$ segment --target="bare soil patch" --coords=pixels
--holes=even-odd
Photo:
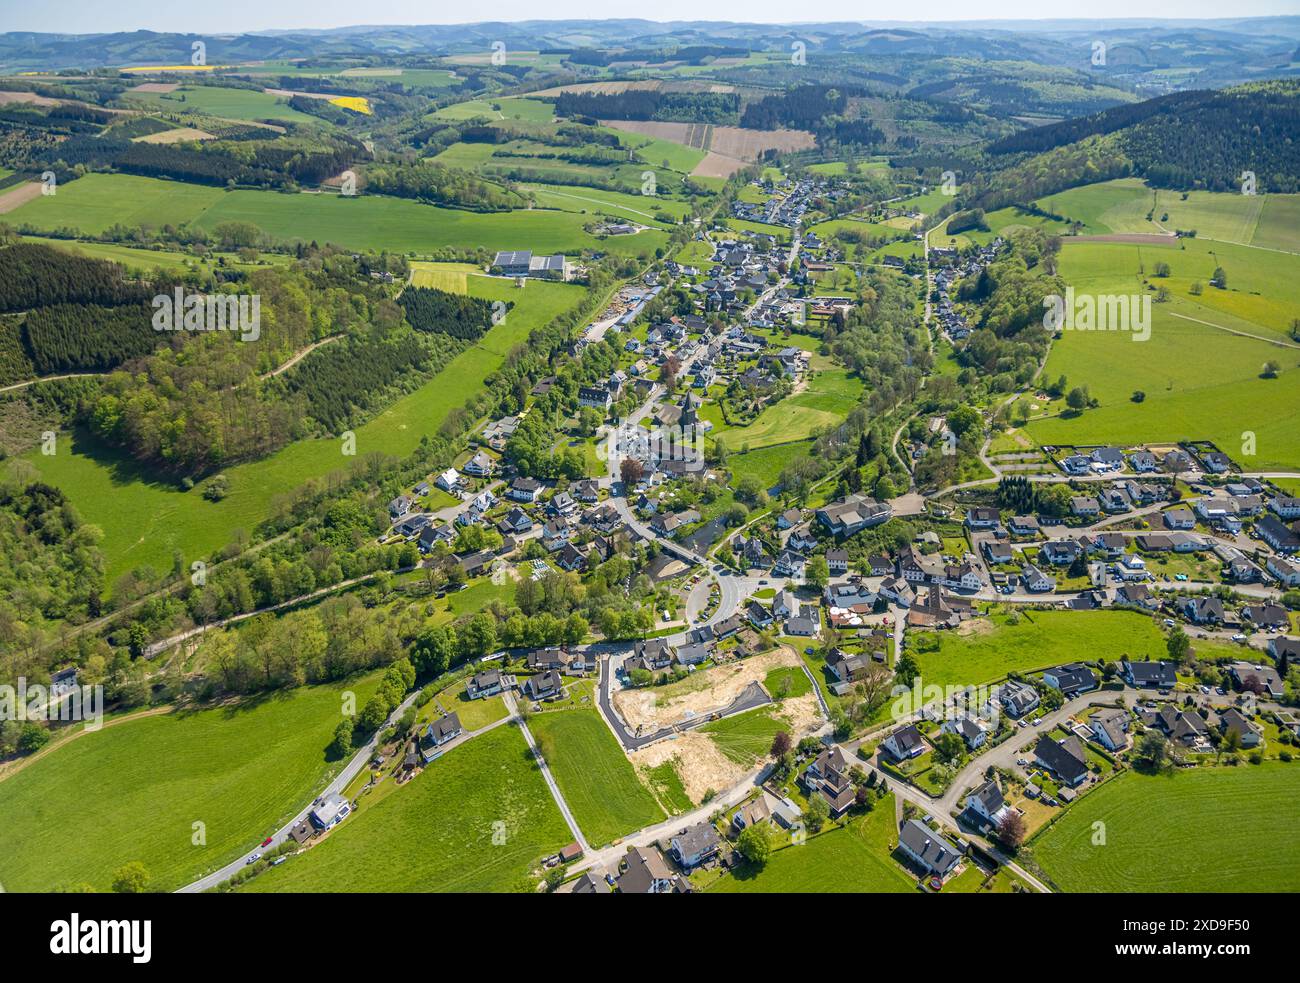
[[[687,732],[673,740],[660,741],[646,748],[632,752],[629,756],[634,766],[639,770],[651,769],[672,760],[688,797],[694,802],[700,802],[710,790],[717,791],[732,787],[745,777],[745,768],[723,755],[709,736],[695,732]]]
[[[136,85],[127,91],[131,92],[152,93],[169,93],[174,91],[180,87],[180,83],[147,82]]]
[[[779,648],[771,652],[697,672],[680,681],[663,687],[623,690],[613,695],[614,706],[629,727],[642,733],[650,733],[664,727],[707,716],[728,706],[753,682],[761,682],[770,671],[778,667],[800,665],[798,657],[790,648]]]
[[[58,105],[60,100],[42,96],[32,92],[14,91],[0,91],[0,105],[19,103],[44,106],[51,106]]]
[[[192,140],[208,140],[217,139],[214,135],[198,128],[190,127],[179,127],[174,129],[163,131],[137,138],[136,142],[159,144],[170,144]]]
[[[699,176],[727,178],[745,166],[745,162],[731,157],[727,157],[710,151],[691,172],[691,176]]]
[[[41,182],[29,182],[14,187],[0,194],[0,214],[5,214],[40,196],[42,187]]]

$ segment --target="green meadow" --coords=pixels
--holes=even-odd
[[[129,92],[126,97],[129,101],[139,103],[146,107],[171,112],[198,112],[228,119],[255,121],[267,120],[292,122],[323,126],[322,120],[289,107],[287,98],[253,90],[202,85],[185,85],[169,93],[145,92]]]
[[[744,426],[728,426],[723,421],[716,403],[709,403],[702,408],[701,415],[715,424],[711,434],[714,440],[722,437],[730,451],[740,451],[746,447],[752,449],[807,440],[816,431],[838,425],[859,402],[864,387],[860,380],[841,369],[824,369],[817,372],[808,382],[806,389],[765,408],[752,423]]]
[[[44,480],[63,489],[85,520],[102,528],[107,582],[142,564],[168,570],[176,550],[187,558],[206,557],[228,543],[236,529],[249,533],[270,516],[275,499],[313,478],[344,470],[358,458],[343,457],[337,438],[298,440],[269,457],[225,468],[231,493],[219,503],[208,502],[197,489],[184,491],[171,481],[160,481],[132,461],[81,433],[65,435],[56,455],[46,456],[34,451],[25,457]],[[508,280],[473,275],[466,278],[472,296],[512,301],[517,305],[474,346],[459,354],[435,377],[413,393],[401,398],[355,431],[357,457],[376,452],[399,456],[410,454],[425,434],[436,432],[448,413],[471,398],[514,346],[524,342],[533,328],[545,324],[580,300],[581,287],[534,280],[521,292]]]
[[[1300,765],[1267,762],[1259,766],[1203,767],[1155,777],[1127,771],[1085,796],[1031,842],[1034,859],[1059,887],[1070,892],[1160,892],[1164,893],[1239,892],[1294,892],[1300,889],[1300,839],[1294,835],[1295,803],[1300,793]],[[1104,843],[1096,843],[1096,830],[1105,829]]]
[[[687,202],[654,196],[637,195],[592,188],[568,186],[524,185],[524,189],[533,192],[539,204],[544,207],[576,212],[592,212],[606,214],[618,219],[628,219],[658,227],[663,225],[654,215],[659,212],[666,212],[678,222],[688,214],[691,208]]]
[[[663,820],[666,816],[650,792],[643,784],[613,734],[595,709],[584,709],[548,711],[531,716],[528,726],[543,749],[543,753],[561,791],[585,837],[594,846],[602,845],[624,835]]]
[[[625,255],[649,254],[667,241],[660,230],[599,241],[582,230],[587,219],[573,212],[545,208],[485,214],[438,207],[405,199],[365,195],[346,197],[331,193],[284,193],[255,190],[226,190],[157,179],[115,174],[91,174],[61,186],[57,195],[40,197],[13,211],[11,221],[43,229],[72,228],[88,235],[99,235],[115,224],[157,226],[193,224],[210,232],[223,222],[249,222],[276,240],[330,242],[354,248],[422,253],[450,246],[496,250],[529,248],[538,253],[577,252],[585,248],[598,248]]]
[[[1016,624],[1011,624],[1007,615],[997,614],[990,619],[971,622],[960,632],[930,632],[909,634],[907,646],[920,668],[920,682],[924,685],[977,685],[998,679],[1013,671],[1024,672],[1072,661],[1106,659],[1114,662],[1123,657],[1160,656],[1165,650],[1164,637],[1149,616],[1126,610],[1083,611],[1018,611]]]
[[[240,890],[259,893],[346,892],[496,892],[517,890],[540,859],[561,849],[572,837],[518,729],[504,725],[470,740],[433,761],[411,782],[369,805],[363,797],[357,811],[316,846],[255,878]]]
[[[1083,223],[1084,234],[1133,233],[1160,234],[1166,232],[1195,230],[1198,237],[1268,249],[1300,250],[1300,195],[1269,195],[1263,186],[1256,195],[1200,191],[1183,192],[1149,187],[1139,178],[1126,178],[1078,187],[1039,200],[1035,204],[1047,211]]]
[[[106,725],[102,730],[76,736],[0,782],[0,883],[9,891],[43,892],[83,883],[107,892],[116,868],[138,860],[151,872],[153,890],[173,890],[249,851],[306,805],[343,764],[327,760],[325,752],[341,717],[343,693],[353,691],[361,707],[377,687],[377,674],[347,682],[282,691],[227,707],[151,715]],[[206,844],[195,846],[196,823],[201,823]]]
[[[1236,458],[1250,434],[1254,434],[1255,456],[1240,458],[1247,470],[1293,469],[1300,465],[1300,431],[1291,423],[1300,408],[1300,350],[1286,346],[1288,326],[1300,313],[1300,257],[1220,242],[1190,240],[1171,246],[1066,242],[1060,258],[1060,276],[1080,294],[1142,295],[1161,285],[1170,291],[1168,303],[1152,303],[1151,337],[1143,343],[1126,331],[1065,331],[1053,345],[1043,376],[1052,380],[1064,374],[1071,385],[1087,384],[1100,406],[1075,415],[1057,415],[1029,422],[1028,431],[1041,444],[1162,442],[1195,439],[1209,439]],[[1208,286],[1217,265],[1227,271],[1227,290]],[[1262,378],[1264,364],[1273,360],[1281,367],[1277,378]],[[1169,278],[1154,276],[1157,262],[1170,265]],[[1192,295],[1193,283],[1202,284],[1201,295]],[[1141,402],[1131,399],[1138,390],[1146,395]]]

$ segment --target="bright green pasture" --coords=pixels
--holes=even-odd
[[[426,767],[415,779],[368,807],[365,802],[320,844],[253,879],[243,890],[262,893],[365,892],[504,892],[518,889],[538,860],[559,850],[572,838],[518,729],[508,725],[494,729],[452,749]]]
[[[1102,611],[1035,611],[1018,613],[1019,623],[1012,625],[1004,615],[994,615],[991,626],[977,622],[970,633],[940,632],[913,633],[908,635],[908,647],[920,668],[921,685],[977,685],[998,679],[1013,671],[1023,672],[1068,662],[1107,659],[1115,662],[1122,657],[1159,656],[1165,649],[1164,639],[1150,617],[1132,611],[1110,610]]]
[[[1288,325],[1300,312],[1300,256],[1190,239],[1174,247],[1145,247],[1108,243],[1067,243],[1061,254],[1060,274],[1078,293],[1140,295],[1162,285],[1170,291],[1168,303],[1153,303],[1150,339],[1139,343],[1131,333],[1066,331],[1053,345],[1043,376],[1054,379],[1064,373],[1071,385],[1087,384],[1100,406],[1077,415],[1034,420],[1027,429],[1042,444],[1159,442],[1207,438],[1237,458],[1248,434],[1254,434],[1255,457],[1240,460],[1249,470],[1292,469],[1300,464],[1300,431],[1291,423],[1300,409],[1300,350],[1286,346]],[[1209,277],[1220,264],[1228,274],[1226,291],[1208,285]],[[1273,360],[1282,368],[1276,379],[1261,378],[1263,366]],[[1157,262],[1170,265],[1170,278],[1154,277]],[[1193,281],[1203,284],[1200,297],[1191,295]],[[1146,394],[1140,403],[1130,399],[1139,390]]]
[[[572,252],[597,246],[597,240],[583,231],[584,217],[572,212],[549,209],[520,210],[501,213],[476,213],[422,204],[412,200],[370,195],[346,197],[330,193],[284,193],[254,190],[227,191],[172,181],[115,174],[92,174],[61,186],[57,195],[39,197],[12,212],[12,221],[47,229],[70,227],[94,236],[115,224],[158,226],[194,224],[210,232],[225,221],[249,222],[277,240],[330,242],[359,249],[425,252],[449,246],[495,250],[530,248],[537,253]],[[609,238],[599,245],[603,250],[632,255],[648,253],[667,242],[664,232],[650,231],[634,236]]]
[[[863,391],[862,383],[843,369],[826,369],[816,373],[809,381],[805,390],[790,396],[764,409],[752,423],[746,426],[728,427],[717,417],[712,437],[723,437],[729,450],[738,451],[747,445],[751,449],[806,440],[818,429],[838,425],[857,404]],[[706,412],[707,418],[715,418]]]
[[[127,720],[78,736],[0,782],[0,882],[8,891],[48,891],[85,882],[101,892],[109,890],[114,870],[131,861],[141,861],[152,875],[152,890],[173,890],[249,851],[309,802],[342,765],[325,757],[341,717],[343,693],[353,690],[361,707],[377,686],[376,674],[347,682],[278,692],[233,706],[188,712],[178,711]],[[199,822],[207,845],[193,845]]]
[[[1300,793],[1300,765],[1267,763],[1258,766],[1204,767],[1154,777],[1127,771],[1081,799],[1032,843],[1033,857],[1062,890],[1075,892],[1294,892],[1300,889],[1300,839],[1294,835],[1295,804]],[[1104,843],[1096,844],[1096,830],[1105,829]]]
[[[536,714],[529,721],[529,727],[542,747],[545,758],[563,795],[584,835],[593,846],[602,845],[628,833],[664,820],[665,815],[653,796],[643,784],[616,739],[595,709],[555,710]]]
[[[200,112],[223,118],[249,121],[266,120],[287,121],[323,125],[322,120],[289,107],[287,99],[261,91],[213,86],[184,86],[170,93],[132,92],[127,95],[127,100],[140,102],[149,107],[172,112]]]

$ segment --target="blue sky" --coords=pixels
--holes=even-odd
[[[347,0],[228,0],[197,2],[193,0],[54,0],[53,4],[0,0],[0,31],[24,31],[86,33],[142,29],[201,33],[300,28],[324,28],[363,24],[425,24],[534,19],[543,8],[547,19],[590,18],[640,18],[654,20],[731,20],[751,22],[886,20],[903,17],[914,20],[949,21],[980,19],[1099,18],[1163,17],[1174,18],[1221,18],[1300,13],[1298,0],[1242,0],[1226,5],[1218,0],[1061,0],[1046,5],[1040,0],[926,0],[925,4],[864,3],[859,0],[821,0],[814,4],[792,4],[787,0],[554,0],[540,6],[535,0],[495,0],[489,5],[439,3],[428,0],[388,0],[380,5]]]

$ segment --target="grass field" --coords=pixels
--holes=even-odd
[[[732,453],[727,460],[727,467],[737,480],[742,476],[751,474],[759,478],[765,488],[770,488],[774,486],[782,470],[795,458],[808,452],[812,445],[811,441],[805,440],[759,448],[745,453]]]
[[[161,714],[130,720],[75,738],[0,783],[0,882],[8,891],[44,891],[84,882],[103,892],[109,889],[114,869],[129,861],[140,860],[153,876],[152,889],[169,891],[227,863],[255,845],[304,806],[343,762],[327,762],[325,753],[340,719],[342,692],[353,690],[361,707],[378,684],[374,675],[346,683],[297,689],[250,701],[241,707]],[[193,846],[194,822],[206,824],[206,846]]]
[[[1200,191],[1182,192],[1148,187],[1138,178],[1127,178],[1074,188],[1034,203],[1045,210],[1083,223],[1084,234],[1173,232],[1195,230],[1198,237],[1269,249],[1300,250],[1300,196],[1261,193],[1253,195]]]
[[[637,195],[592,188],[567,186],[525,185],[523,189],[532,191],[541,206],[575,212],[587,212],[604,214],[623,220],[630,218],[642,224],[663,225],[655,217],[656,212],[666,212],[679,221],[690,212],[690,205],[686,202],[661,197]]]
[[[538,859],[559,850],[571,836],[518,729],[505,725],[473,739],[432,762],[409,784],[367,808],[363,799],[360,809],[319,845],[252,880],[244,891],[272,893],[372,891],[395,892],[480,892],[515,890]]]
[[[1165,650],[1163,637],[1150,618],[1136,612],[1110,610],[1102,611],[1047,611],[1019,612],[1019,624],[1009,625],[1005,616],[995,614],[991,624],[977,622],[973,633],[960,634],[953,632],[908,634],[908,646],[919,666],[922,685],[974,685],[998,679],[1011,671],[1025,671],[1077,660],[1118,659],[1122,656],[1160,656]]]
[[[699,731],[708,735],[721,752],[728,758],[745,767],[753,767],[769,753],[775,733],[789,729],[787,722],[770,705],[705,724]]]
[[[790,396],[764,409],[751,424],[733,427],[726,425],[716,404],[706,404],[700,414],[715,424],[711,434],[714,439],[723,438],[729,451],[738,451],[747,446],[751,451],[757,448],[806,440],[817,430],[838,425],[857,404],[864,388],[860,380],[841,369],[823,369],[810,379],[805,390]]]
[[[761,871],[741,866],[731,876],[720,879],[709,890],[724,893],[903,893],[915,890],[915,880],[889,855],[897,838],[894,826],[894,798],[890,795],[877,802],[870,813],[854,819],[843,828],[833,828],[809,839],[801,846],[790,845],[774,851]]]
[[[230,483],[231,493],[217,504],[205,500],[197,489],[186,493],[170,482],[159,482],[137,464],[83,435],[64,435],[58,453],[49,457],[33,451],[24,459],[34,464],[44,480],[63,488],[85,520],[102,527],[107,582],[144,563],[165,570],[177,549],[188,558],[205,557],[228,542],[237,528],[251,533],[269,514],[275,498],[311,479],[344,469],[356,459],[342,457],[338,440],[324,438],[295,442],[270,457],[224,469]],[[521,292],[508,280],[477,276],[466,278],[473,296],[514,301],[517,306],[472,348],[461,353],[423,387],[397,401],[355,431],[357,458],[373,452],[405,456],[413,451],[424,434],[437,431],[445,416],[475,393],[513,347],[527,339],[529,332],[579,301],[582,287],[534,280]]]
[[[353,248],[425,253],[447,246],[500,250],[525,247],[539,253],[576,252],[589,247],[626,255],[650,253],[666,242],[666,233],[652,230],[631,236],[599,240],[582,230],[586,219],[579,213],[546,208],[498,213],[478,213],[427,205],[412,200],[368,195],[349,197],[327,193],[284,193],[254,190],[226,190],[158,179],[116,174],[91,174],[61,186],[56,196],[41,196],[13,211],[11,221],[28,223],[43,230],[69,227],[94,236],[119,223],[130,226],[193,225],[211,231],[223,222],[249,222],[276,240],[329,242]]]
[[[492,120],[503,119],[517,119],[531,121],[548,122],[554,118],[554,103],[542,100],[514,97],[496,99],[472,100],[451,105],[438,110],[433,114],[433,118],[441,120],[465,120],[482,117]]]
[[[1259,766],[1200,768],[1154,777],[1128,771],[1083,798],[1031,843],[1034,859],[1062,889],[1077,892],[1294,892],[1300,889],[1300,840],[1294,834],[1294,804],[1300,794],[1300,765],[1267,763]],[[1105,845],[1093,845],[1096,823],[1104,823]]]
[[[290,107],[286,99],[262,91],[214,86],[183,86],[170,93],[142,92],[130,92],[127,98],[150,108],[155,108],[170,112],[200,112],[227,119],[254,121],[262,120],[285,121],[323,126],[323,121]]]
[[[1144,278],[1169,289],[1170,301],[1152,305],[1151,333],[1147,342],[1136,342],[1130,333],[1067,331],[1053,345],[1043,377],[1066,376],[1071,386],[1085,383],[1100,406],[1077,415],[1057,416],[1031,422],[1027,430],[1043,444],[1160,442],[1193,439],[1210,439],[1236,459],[1248,432],[1255,435],[1255,457],[1241,459],[1249,470],[1291,470],[1300,465],[1300,431],[1289,423],[1300,408],[1299,351],[1256,339],[1284,340],[1291,320],[1300,315],[1300,256],[1197,239],[1173,248],[1114,243],[1067,243],[1061,254],[1061,276],[1080,294],[1136,295],[1145,292]],[[1207,285],[1216,266],[1222,266],[1229,277],[1225,291]],[[1262,378],[1263,365],[1274,360],[1282,367],[1277,379]],[[1172,272],[1168,278],[1153,277],[1156,262],[1168,263]],[[1194,281],[1204,284],[1201,296],[1190,294]],[[1140,404],[1130,398],[1139,389],[1147,395]]]
[[[533,715],[528,726],[542,747],[548,764],[583,833],[592,845],[602,845],[630,832],[660,821],[666,817],[653,796],[640,781],[635,770],[595,708],[547,712]]]

